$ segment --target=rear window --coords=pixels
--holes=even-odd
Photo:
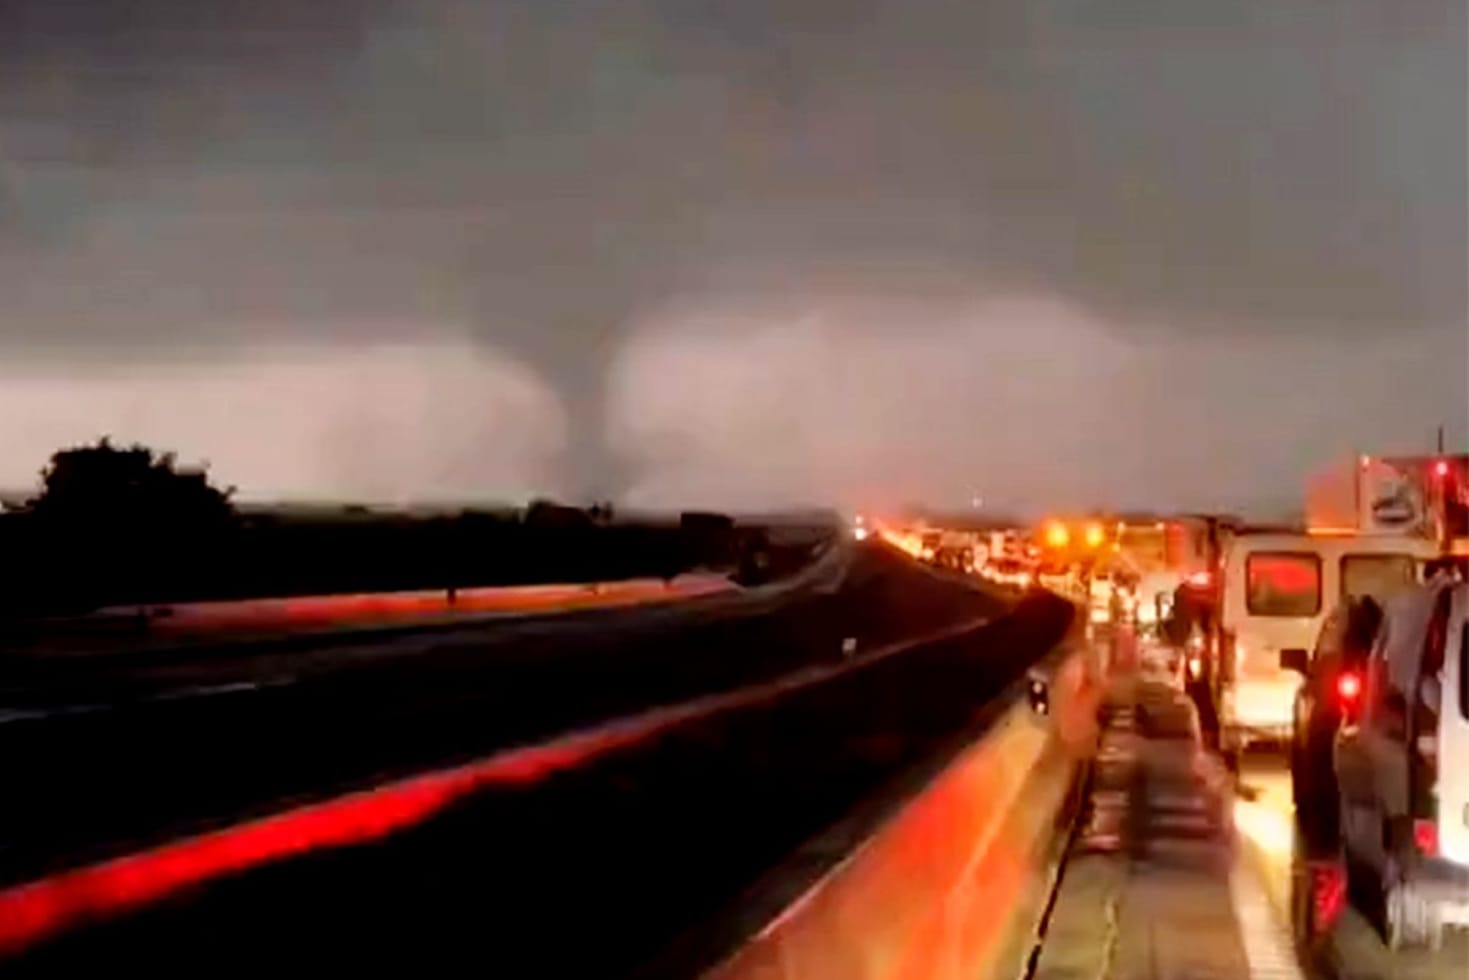
[[[1469,623],[1465,623],[1465,631],[1459,639],[1459,713],[1469,722]]]
[[[1416,583],[1418,563],[1414,556],[1398,554],[1351,554],[1343,556],[1340,563],[1341,579],[1341,596],[1344,601],[1370,596],[1381,603],[1396,592]]]
[[[1246,606],[1250,615],[1266,617],[1309,617],[1317,614],[1321,607],[1321,559],[1312,552],[1254,552],[1247,557],[1245,566],[1246,580]]]
[[[1469,721],[1469,622],[1466,622],[1461,635],[1459,673],[1459,703],[1461,714],[1465,719]]]

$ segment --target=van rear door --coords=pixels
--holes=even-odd
[[[1442,856],[1460,865],[1469,866],[1469,585],[1456,586],[1447,639],[1442,677],[1438,741],[1439,755],[1438,778],[1438,828],[1439,846]]]
[[[1314,643],[1323,611],[1324,563],[1316,551],[1272,547],[1247,551],[1243,563],[1243,610],[1226,625],[1233,633],[1231,676],[1233,691],[1232,720],[1245,729],[1287,731],[1292,721],[1294,696],[1302,678],[1280,667],[1282,649],[1310,650]]]

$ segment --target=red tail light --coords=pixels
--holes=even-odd
[[[1361,677],[1357,673],[1348,671],[1340,674],[1337,683],[1337,693],[1340,700],[1347,706],[1355,705],[1361,693],[1362,686]]]
[[[1437,857],[1439,852],[1438,828],[1436,821],[1428,819],[1416,819],[1413,824],[1413,836],[1415,845],[1421,854],[1428,857]]]

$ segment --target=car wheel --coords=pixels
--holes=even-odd
[[[1382,889],[1383,929],[1383,940],[1388,949],[1394,951],[1400,950],[1411,942],[1410,920],[1407,898],[1401,883],[1385,882]]]
[[[1413,895],[1394,861],[1390,858],[1380,877],[1382,905],[1383,940],[1386,946],[1394,951],[1410,947],[1430,944],[1434,931],[1431,912],[1426,903]]]

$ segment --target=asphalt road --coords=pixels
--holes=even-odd
[[[7,799],[0,809],[0,886],[58,870],[425,769],[452,764],[640,710],[774,678],[815,663],[840,661],[843,638],[856,639],[857,654],[891,641],[1001,612],[1007,599],[935,576],[883,548],[859,548],[838,591],[803,591],[761,611],[719,602],[656,610],[608,612],[480,629],[167,663],[99,667],[14,691],[9,719],[0,725],[0,754],[6,758]]]
[[[687,976],[719,954],[718,945],[696,941],[764,871],[903,776],[957,746],[956,738],[978,724],[983,707],[1058,641],[1070,623],[1070,606],[1041,596],[983,628],[881,659],[753,707],[686,724],[567,772],[478,794],[383,842],[320,851],[208,884],[141,913],[76,932],[6,965],[11,975],[80,975],[103,968],[192,973],[371,969],[519,977]],[[796,617],[784,642],[797,644],[862,625],[868,637],[934,625],[919,609],[968,613],[994,601],[956,602],[952,586],[871,553],[854,569],[851,588],[810,618]],[[683,657],[735,655],[739,650],[683,648]],[[672,943],[685,952],[672,960],[659,957]]]

